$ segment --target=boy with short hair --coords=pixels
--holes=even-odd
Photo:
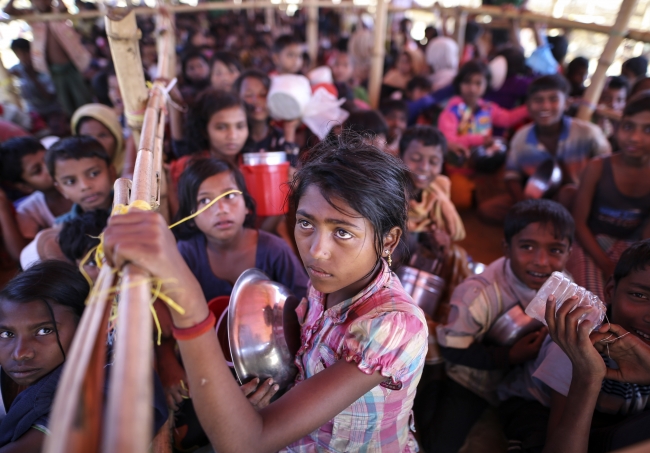
[[[400,138],[407,127],[407,117],[408,107],[405,101],[399,100],[388,100],[380,105],[380,111],[384,118],[388,127],[387,135],[386,138],[387,144],[386,151],[393,155],[398,155]]]
[[[105,228],[110,214],[104,210],[94,210],[86,212],[75,218],[63,223],[58,239],[61,250],[67,259],[79,266],[82,260],[87,256],[90,251],[100,243],[99,237]],[[93,256],[90,256],[84,264],[83,269],[94,282],[98,275],[98,269]]]
[[[299,74],[303,64],[303,44],[294,35],[282,35],[276,39],[273,48],[273,61],[276,67],[276,73],[280,75],[285,74]]]
[[[46,151],[45,160],[47,167],[55,182],[56,187],[66,199],[70,200],[73,204],[70,211],[56,218],[54,227],[40,232],[35,238],[22,252],[20,258],[21,264],[24,269],[43,259],[66,259],[57,242],[60,224],[75,218],[88,211],[99,209],[109,211],[113,202],[112,186],[116,178],[116,173],[103,146],[92,137],[78,136],[60,140]]]
[[[521,451],[541,451],[542,446],[559,453],[617,450],[650,438],[650,370],[643,356],[650,356],[650,305],[648,301],[650,297],[650,240],[644,240],[634,244],[622,254],[605,292],[605,301],[610,307],[609,321],[589,336],[590,330],[596,326],[579,323],[580,317],[585,314],[585,308],[578,308],[570,314],[577,300],[569,298],[555,314],[555,300],[548,301],[546,317],[552,339],[547,339],[540,352],[532,378],[535,390],[529,399],[535,399],[548,408],[548,426],[543,423],[519,431],[519,438],[513,439],[530,447]],[[511,423],[521,425],[523,417],[521,411]],[[534,438],[543,441],[535,445]]]
[[[621,68],[621,75],[629,80],[630,86],[634,86],[637,80],[644,78],[647,74],[648,68],[648,59],[643,56],[638,56],[629,59],[624,62]]]
[[[564,115],[569,89],[568,83],[561,75],[550,75],[538,78],[529,85],[527,105],[533,123],[520,128],[515,134],[510,144],[510,148],[505,168],[505,176],[508,193],[484,202],[478,208],[483,217],[501,223],[511,205],[525,199],[524,186],[527,179],[532,176],[540,165],[551,158],[559,161],[563,170],[563,185],[554,198],[570,210],[583,171],[593,157],[611,154],[611,146],[601,130],[595,124]]]
[[[504,248],[505,256],[487,266],[483,273],[467,279],[456,288],[451,298],[451,310],[446,324],[438,326],[437,335],[442,356],[446,359],[448,379],[439,384],[440,401],[435,404],[435,412],[420,422],[424,450],[444,452],[458,451],[472,426],[490,403],[497,404],[496,390],[509,368],[535,358],[546,335],[545,329],[539,329],[520,338],[513,343],[503,344],[493,336],[492,328],[502,315],[517,306],[524,310],[552,272],[564,270],[572,246],[575,227],[570,213],[559,204],[549,200],[526,200],[513,206],[506,217],[504,229]]]

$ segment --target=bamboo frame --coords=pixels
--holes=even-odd
[[[374,29],[374,42],[372,54],[368,89],[369,99],[371,107],[375,109],[379,106],[381,87],[383,75],[387,28],[388,0],[377,0]]]
[[[623,40],[623,37],[627,31],[629,22],[637,4],[638,0],[623,0],[614,25],[607,43],[600,58],[595,72],[591,79],[591,83],[583,95],[583,102],[580,107],[577,114],[577,118],[584,120],[590,119],[601,95],[604,85],[607,71],[613,62],[617,50]]]
[[[307,6],[307,19],[306,36],[308,53],[311,60],[311,68],[316,66],[318,55],[318,29],[319,25],[318,20],[318,6]]]

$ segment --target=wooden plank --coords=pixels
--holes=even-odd
[[[369,81],[368,90],[370,104],[372,108],[376,109],[379,105],[381,88],[383,76],[387,26],[388,0],[377,0],[374,28],[374,39]]]

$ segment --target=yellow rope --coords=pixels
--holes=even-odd
[[[208,209],[221,199],[233,193],[238,194],[242,194],[242,192],[238,190],[230,190],[220,195],[214,199],[209,203],[195,213],[188,216],[169,226],[169,230],[183,223],[196,217]]]

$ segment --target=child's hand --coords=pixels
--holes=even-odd
[[[579,377],[590,382],[601,381],[605,377],[606,371],[605,363],[593,344],[589,334],[593,326],[591,321],[585,319],[580,323],[581,317],[594,308],[588,307],[577,307],[578,298],[574,296],[566,300],[555,313],[556,301],[555,296],[551,295],[547,301],[545,317],[552,340],[567,354],[572,363],[574,378]]]
[[[431,242],[430,246],[440,252],[443,256],[449,249],[451,245],[451,238],[447,232],[439,228],[433,223],[430,228],[429,235],[429,239]]]
[[[271,398],[275,395],[279,388],[279,386],[273,382],[271,377],[258,386],[260,382],[260,378],[256,378],[245,384],[243,384],[240,388],[245,397],[246,396],[249,401],[258,411],[266,407],[270,402]]]
[[[170,385],[164,387],[164,391],[167,402],[169,408],[175,412],[179,410],[180,406],[184,399],[190,399],[189,392],[185,383],[188,379],[184,377],[183,379],[179,379],[175,382]]]
[[[605,377],[608,379],[642,385],[650,385],[650,346],[634,334],[629,333],[620,326],[613,324],[605,324],[598,331],[591,334],[591,340],[598,351],[602,353],[608,353],[611,358],[615,361],[619,368],[615,369],[607,368]]]
[[[520,364],[536,358],[539,352],[547,333],[547,329],[543,327],[537,331],[528,334],[517,341],[511,348],[509,352],[509,362],[513,365]]]
[[[290,143],[295,143],[296,139],[296,131],[301,123],[301,119],[297,119],[289,121],[285,121],[283,127],[285,142]]]
[[[461,157],[465,158],[469,158],[471,154],[469,148],[457,143],[448,143],[448,150],[453,153]]]

